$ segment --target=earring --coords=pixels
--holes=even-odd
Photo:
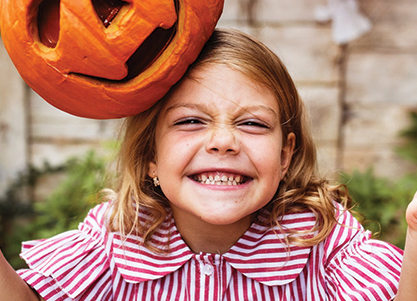
[[[157,176],[153,177],[154,186],[156,187],[160,185],[160,184],[159,180]]]

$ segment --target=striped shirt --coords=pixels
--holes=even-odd
[[[170,253],[153,253],[141,244],[141,238],[131,235],[123,239],[116,233],[109,233],[105,228],[107,202],[92,209],[78,230],[69,231],[49,239],[25,242],[21,256],[29,264],[29,269],[19,270],[20,276],[46,300],[56,301],[71,300],[86,301],[187,300],[342,300],[390,300],[395,296],[398,285],[403,251],[387,243],[372,239],[369,234],[349,212],[339,212],[338,223],[325,241],[313,247],[287,246],[284,235],[279,229],[272,229],[259,223],[253,223],[246,233],[224,254],[193,253],[182,239],[175,225],[173,217],[169,215],[161,227],[151,238],[154,245],[166,244],[170,236]],[[285,229],[302,230],[311,228],[315,222],[315,216],[311,213],[286,214],[280,222]],[[143,211],[140,215],[141,223],[151,218]]]

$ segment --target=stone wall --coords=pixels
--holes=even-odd
[[[381,1],[377,0],[363,1],[363,9],[373,22],[373,27],[371,32],[349,45],[345,79],[346,92],[345,101],[347,118],[343,129],[344,139],[343,158],[345,167],[350,169],[357,166],[362,167],[374,164],[376,173],[388,176],[398,176],[410,169],[408,163],[401,160],[396,156],[394,150],[401,142],[397,133],[409,125],[408,115],[410,111],[417,111],[417,36],[413,33],[417,27],[417,2],[412,0]]]
[[[408,124],[408,113],[417,108],[417,37],[414,32],[417,27],[417,0],[364,0],[359,2],[362,11],[372,22],[371,31],[348,44],[338,45],[332,38],[332,22],[318,23],[315,19],[314,12],[317,6],[326,4],[326,0],[226,0],[225,7],[219,26],[237,28],[256,36],[278,54],[289,69],[309,110],[313,134],[317,142],[320,166],[324,174],[333,175],[341,170],[364,169],[373,165],[378,175],[398,177],[410,170],[411,166],[395,154],[395,149],[401,142],[397,133]],[[29,164],[40,166],[46,161],[54,165],[62,163],[70,156],[81,155],[92,148],[103,152],[103,141],[114,139],[119,120],[92,120],[75,117],[59,111],[42,100],[23,83],[1,44],[0,54],[0,192],[4,190],[14,177]]]

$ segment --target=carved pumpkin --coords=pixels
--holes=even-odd
[[[149,108],[168,91],[171,86],[177,82],[197,56],[206,41],[210,36],[222,12],[224,0],[42,0],[1,0],[0,9],[1,16],[0,25],[3,42],[15,66],[28,85],[49,103],[64,111],[77,116],[99,119],[116,118],[134,115]]]

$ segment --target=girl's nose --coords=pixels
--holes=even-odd
[[[234,129],[226,127],[215,127],[210,133],[206,144],[206,148],[207,152],[212,153],[217,153],[221,155],[230,154],[234,155],[240,153],[240,147],[235,134]]]

